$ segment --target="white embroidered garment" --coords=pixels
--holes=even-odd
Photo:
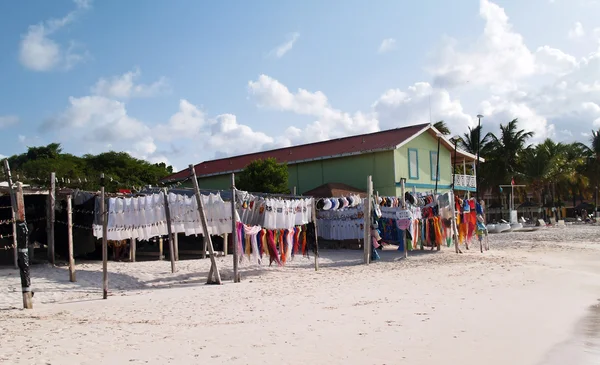
[[[164,193],[159,193],[141,197],[125,198],[109,198],[108,203],[108,240],[119,240],[135,238],[141,240],[148,240],[154,237],[168,235],[165,206],[164,201]],[[172,229],[172,233],[184,233],[188,235],[197,235],[203,232],[196,198],[168,193]],[[202,195],[204,209],[207,220],[209,235],[219,235],[232,232],[231,204],[223,201],[219,194]],[[93,225],[94,237],[102,238],[102,224]]]

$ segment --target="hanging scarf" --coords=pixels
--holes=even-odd
[[[265,250],[264,242],[265,236],[265,230],[263,229],[261,229],[258,234],[258,245],[259,255],[262,260]]]
[[[292,256],[293,246],[294,231],[293,229],[291,230],[286,230],[285,236],[286,250],[286,260],[290,260]]]
[[[293,246],[293,255],[295,255],[297,254],[299,250],[299,246],[300,234],[301,230],[299,227],[295,227],[294,229]]]
[[[240,263],[242,261],[244,249],[243,251],[243,238],[242,234],[243,228],[243,223],[239,222],[236,223],[237,243],[237,251]]]
[[[282,230],[277,230],[276,232],[277,236],[276,240],[278,244],[280,257],[281,262],[284,264],[286,263],[286,256],[284,242],[284,231]]]
[[[252,262],[260,264],[260,260],[259,253],[257,238],[258,233],[263,229],[259,226],[250,226],[244,225],[244,229],[246,236],[247,245],[246,249],[246,253],[249,259],[252,254]]]
[[[302,255],[304,256],[308,256],[307,250],[307,246],[306,231],[304,228],[301,233],[301,239]]]
[[[269,266],[273,263],[271,262],[276,261],[279,266],[282,266],[282,263],[279,258],[277,254],[277,250],[275,237],[276,231],[272,230],[267,231],[268,249],[270,257],[270,261]]]

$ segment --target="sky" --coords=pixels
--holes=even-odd
[[[151,162],[167,162],[177,170],[206,160],[444,119],[454,134],[461,134],[477,124],[476,115],[481,114],[484,130],[496,132],[500,125],[518,117],[521,128],[535,132],[533,143],[549,138],[565,142],[576,141],[588,142],[593,129],[600,129],[600,17],[600,0],[549,0],[379,1],[372,3],[357,0],[253,1],[208,2],[189,0],[160,1],[130,0],[0,1],[0,157],[25,152],[28,147],[60,142],[65,152],[77,154],[123,151]]]

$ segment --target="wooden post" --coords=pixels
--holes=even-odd
[[[176,233],[174,233],[172,234],[173,238],[174,251],[175,257],[175,261],[179,261],[178,238],[178,234]]]
[[[220,274],[218,270],[211,237],[208,230],[208,224],[203,205],[203,203],[194,167],[191,163],[189,166],[192,176],[198,208],[200,215],[202,225],[203,229],[203,233],[205,244],[208,248],[210,256],[211,262],[211,268],[209,272],[207,280],[207,284],[215,283],[220,285],[221,281]],[[214,280],[212,279],[214,274]]]
[[[55,185],[56,177],[54,171],[50,175],[50,187],[48,199],[49,205],[49,211],[48,224],[49,222],[47,242],[48,246],[48,258],[51,265],[55,266],[55,231],[54,227],[55,223],[55,202],[56,198],[55,191]]]
[[[107,299],[108,295],[108,274],[107,269],[108,253],[107,249],[108,245],[107,243],[108,227],[108,214],[106,205],[105,192],[105,178],[103,172],[101,175],[101,201],[100,206],[102,221],[102,248],[103,270],[103,299]]]
[[[168,193],[167,189],[164,189],[164,201],[167,225],[167,230],[169,242],[169,249],[172,273],[175,273],[176,270],[175,265],[175,256],[174,239],[174,235],[172,231],[172,226],[171,217],[168,198]]]
[[[238,254],[239,256],[237,241],[237,230],[236,209],[235,207],[236,203],[236,199],[235,176],[233,172],[231,175],[232,196],[231,201],[232,223],[232,232],[233,258],[234,283],[240,283],[241,279],[238,269]]]
[[[228,236],[230,236],[226,233],[224,233],[223,236],[223,248],[224,256],[227,256],[228,254]]]
[[[372,177],[368,175],[367,182],[367,195],[366,202],[364,208],[364,242],[363,246],[364,252],[364,263],[368,265],[370,263],[371,233],[371,218],[372,206],[371,208],[372,200]]]
[[[14,190],[10,168],[8,159],[4,159],[4,170],[6,179],[10,189],[11,204],[12,208],[11,211],[12,221],[13,243],[13,256],[15,270],[19,268],[18,261],[17,234],[16,215],[17,209],[17,204],[15,198]]]
[[[76,282],[75,265],[74,261],[73,242],[73,234],[72,211],[72,198],[71,194],[66,195],[67,203],[67,216],[68,248],[69,270],[69,276],[70,282]]]
[[[28,237],[28,232],[25,214],[25,207],[22,187],[22,183],[17,183],[17,192],[15,193],[11,185],[11,193],[15,195],[16,207],[17,231],[17,240],[19,256],[19,260],[18,264],[20,271],[23,301],[23,307],[26,309],[32,309],[32,294],[29,270],[29,252],[28,248],[29,244]]]
[[[318,259],[319,255],[318,246],[318,234],[316,208],[316,202],[314,198],[311,198],[312,214],[312,220],[315,227],[315,271],[318,271],[319,267]]]
[[[159,260],[161,260],[161,262],[164,258],[163,251],[163,238],[162,236],[158,238],[159,254]]]
[[[130,258],[131,262],[136,262],[136,245],[137,241],[136,238],[132,238],[130,241]]]
[[[406,180],[405,178],[401,178],[401,195],[402,209],[406,209],[405,188],[405,184]],[[408,248],[407,250],[408,243],[408,239],[407,230],[404,230],[403,239],[403,247],[404,257],[407,258],[408,256]]]

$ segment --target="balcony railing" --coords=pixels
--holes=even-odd
[[[467,190],[476,189],[477,184],[476,181],[476,177],[477,176],[456,174],[454,178],[454,188],[458,190],[462,190],[460,189]]]

